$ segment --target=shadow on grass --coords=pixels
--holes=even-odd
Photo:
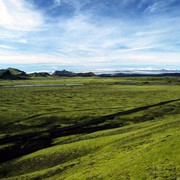
[[[91,125],[96,125],[113,119],[119,116],[126,115],[149,109],[155,107],[178,101],[180,101],[180,99],[174,99],[176,100],[171,100],[158,103],[150,105],[140,107],[131,109],[126,111],[123,111],[93,119],[87,122],[79,123],[75,125],[70,126],[61,128],[54,128],[43,131],[37,132],[33,132],[21,135],[17,135],[6,137],[0,140],[0,145],[14,143],[14,145],[9,147],[4,148],[0,150],[1,157],[0,158],[0,163],[28,154],[47,147],[53,146],[51,143],[52,139],[59,137],[70,135],[74,134],[89,133],[110,128],[112,128],[112,126],[107,125],[101,126],[97,126],[91,127]]]

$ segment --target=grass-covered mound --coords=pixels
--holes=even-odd
[[[179,138],[180,133],[179,130],[179,115],[169,115],[162,118],[158,118],[155,120],[138,124],[130,125],[125,127],[97,132],[87,135],[83,135],[74,137],[72,136],[68,139],[59,145],[36,152],[6,163],[1,165],[1,173],[6,177],[15,177],[11,179],[47,179],[45,178],[54,179],[157,179],[177,179],[179,176],[179,165],[180,159],[178,155],[180,147]]]
[[[18,69],[12,68],[8,68],[6,69],[0,69],[0,80],[4,79],[5,80],[19,80],[26,79],[28,76],[25,72]]]
[[[46,79],[36,78],[25,80],[0,80],[0,92],[1,96],[0,107],[0,178],[15,179],[121,179],[178,179],[179,165],[178,153],[179,147],[178,135],[179,137],[180,102],[179,79],[175,77],[103,78],[92,77],[90,78],[54,78],[50,77]],[[35,84],[82,84],[82,86],[45,86],[41,87],[37,86],[22,86]]]

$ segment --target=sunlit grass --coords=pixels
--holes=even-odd
[[[51,143],[52,147],[46,148],[11,160],[0,164],[0,178],[8,177],[12,179],[98,179],[179,179],[179,151],[180,147],[179,138],[179,121],[180,117],[179,110],[179,101],[160,106],[152,107],[149,109],[119,116],[101,123],[89,125],[88,128],[99,127],[114,128],[107,130],[103,130],[91,133],[82,133],[52,138]],[[176,99],[180,97],[179,81],[178,78],[155,78],[151,77],[131,78],[99,78],[95,77],[87,78],[43,78],[27,80],[13,81],[0,81],[0,92],[1,96],[0,105],[0,139],[5,139],[9,136],[20,134],[39,132],[44,131],[40,136],[49,136],[49,130],[60,128],[84,122],[88,122],[94,119],[107,115],[135,108],[154,104],[165,101]],[[83,84],[83,86],[39,87],[6,88],[1,86],[8,85],[39,84],[67,84]],[[9,149],[17,143],[0,144],[0,149]],[[126,84],[133,81],[137,83],[132,85]]]
[[[157,177],[168,179],[178,178],[178,167],[179,169],[178,160],[178,154],[180,146],[178,141],[179,131],[179,122],[178,120],[179,116],[173,115],[160,118],[154,121],[137,124],[126,127],[103,131],[87,135],[77,141],[77,139],[68,144],[60,145],[42,150],[36,152],[13,161],[5,164],[3,168],[9,171],[9,175],[14,176],[25,174],[27,174],[19,177],[28,179],[35,178],[46,178],[51,177],[51,179],[96,179],[100,178],[105,179],[111,178],[112,179],[125,179],[129,178],[136,179],[153,179]]]

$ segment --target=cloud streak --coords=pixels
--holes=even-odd
[[[2,0],[0,3],[0,42],[2,42],[0,46],[0,64],[4,63],[10,64],[27,63],[55,63],[60,65],[75,66],[79,66],[85,64],[92,67],[97,66],[115,66],[118,68],[122,64],[139,64],[139,68],[145,64],[168,64],[172,63],[179,64],[180,60],[179,46],[180,16],[178,9],[180,5],[177,0],[169,0],[165,1],[159,0],[128,0],[120,1],[112,0],[110,4],[108,0],[102,1],[91,0],[84,1],[76,0],[50,0],[44,1],[26,0]]]
[[[15,50],[16,48],[6,45],[1,45],[0,43],[0,49]]]
[[[33,10],[29,4],[22,0],[1,0],[0,3],[0,26],[7,29],[17,30],[24,31],[31,31],[37,28],[42,25],[42,18],[40,14],[34,10]]]

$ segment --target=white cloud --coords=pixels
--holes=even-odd
[[[74,16],[70,17],[66,17],[60,16],[54,20],[50,21],[52,17],[47,14],[42,15],[49,20],[45,25],[42,16],[37,8],[36,11],[31,5],[23,0],[0,0],[0,29],[0,39],[5,45],[0,45],[0,63],[10,63],[14,64],[23,63],[52,63],[81,66],[85,64],[89,67],[92,66],[100,66],[114,64],[130,64],[135,63],[139,64],[158,63],[158,62],[165,63],[170,62],[178,63],[180,58],[179,52],[172,54],[176,48],[176,47],[171,44],[177,42],[179,35],[176,31],[180,26],[178,25],[179,17],[175,19],[168,17],[164,18],[163,16],[152,18],[149,16],[144,19],[140,20],[117,18],[119,19],[113,19],[104,17],[99,19],[93,13],[93,11],[89,10],[85,13],[81,9],[80,1],[72,0],[61,0],[63,1],[54,0],[54,8],[61,5],[62,3],[75,6],[76,12]],[[129,3],[136,0],[123,0],[125,7]],[[161,50],[165,51],[172,50],[168,53],[160,54]],[[16,46],[17,52],[14,51],[12,46]],[[40,28],[40,31],[30,32]],[[145,2],[149,0],[141,0]],[[173,23],[177,26],[172,26]],[[45,26],[47,28],[41,28]]]
[[[8,64],[20,64],[43,63],[52,63],[56,64],[73,65],[81,66],[86,64],[86,65],[90,67],[96,65],[103,66],[106,64],[112,65],[115,64],[146,64],[167,63],[179,63],[180,56],[179,53],[151,53],[147,52],[145,53],[137,51],[115,51],[110,53],[108,52],[94,53],[96,54],[89,56],[91,57],[85,56],[76,58],[76,56],[71,57],[65,56],[58,56],[55,54],[45,54],[41,53],[37,54],[24,54],[16,53],[16,52],[6,55],[8,54],[1,54],[0,57],[0,63],[3,64],[3,63]]]
[[[168,11],[171,7],[171,6],[174,2],[174,0],[168,0],[166,1],[161,0],[157,1],[152,1],[152,3],[144,10],[144,14],[147,14],[160,13]]]
[[[47,63],[51,62],[54,63],[58,63],[69,64],[75,62],[72,60],[68,59],[68,61],[66,61],[67,59],[60,57],[55,56],[52,54],[39,54],[41,53],[37,54],[38,53],[34,54],[28,54],[12,53],[8,55],[6,54],[1,55],[0,53],[0,63],[13,64],[17,64],[21,63],[25,64],[34,63]]]
[[[0,45],[0,49],[15,50],[16,48],[11,46],[5,45]]]
[[[166,33],[170,32],[169,31],[169,29],[163,29],[161,30],[146,31],[141,31],[136,33],[135,35],[138,36],[143,36],[156,35],[160,35]]]
[[[124,52],[137,51],[151,49],[155,47],[153,46],[146,46],[142,47],[137,47],[124,49],[119,50],[119,51]]]
[[[43,19],[41,15],[33,9],[31,5],[23,0],[1,0],[0,3],[0,27],[7,29],[13,30],[28,31],[32,31],[36,29],[43,24]]]
[[[19,42],[23,44],[27,44],[28,43],[27,39],[20,39]]]
[[[157,9],[158,11],[158,7],[157,3],[155,3],[150,5],[145,9],[144,13],[147,14],[145,13],[149,14],[154,13]]]

